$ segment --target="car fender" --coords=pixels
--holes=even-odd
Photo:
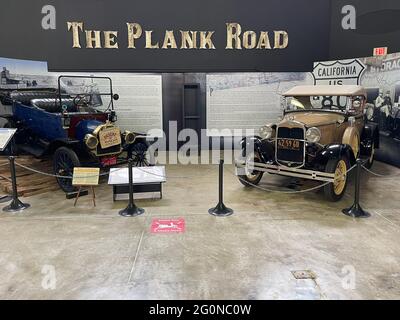
[[[377,123],[369,122],[365,124],[364,127],[363,131],[361,135],[361,141],[367,143],[373,140],[375,148],[379,148],[379,128]]]
[[[52,154],[60,147],[64,146],[73,149],[75,152],[78,149],[80,142],[79,140],[61,139],[56,139],[48,144],[46,152],[48,154]]]
[[[254,148],[254,151],[257,151],[265,162],[269,160],[273,160],[274,158],[274,149],[273,145],[269,142],[265,140],[262,140],[260,137],[256,136],[252,136],[250,137],[246,137],[242,139],[240,143],[242,151],[242,156],[246,158],[247,150]]]
[[[339,159],[343,156],[346,156],[350,163],[350,165],[352,165],[356,163],[356,158],[355,160],[354,154],[350,146],[346,144],[328,144],[319,152],[316,158],[316,163],[326,166],[329,160],[334,159]]]

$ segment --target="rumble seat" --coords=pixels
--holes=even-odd
[[[59,113],[63,112],[63,110],[62,106],[66,106],[67,110],[67,112],[78,112],[77,108],[74,104],[73,99],[62,99],[61,104],[60,106],[60,102],[59,99],[51,98],[44,98],[40,99],[35,99],[31,100],[32,105],[36,107],[44,110],[51,113]]]

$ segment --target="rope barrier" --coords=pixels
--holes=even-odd
[[[271,192],[291,194],[296,193],[303,193],[308,192],[319,189],[327,185],[332,182],[327,182],[314,187],[302,190],[291,191],[275,190],[267,188],[262,187],[254,184],[236,175],[235,173],[228,169],[229,172],[238,177],[238,179],[242,181],[251,186],[261,190]],[[17,162],[15,162],[16,165],[29,171],[39,174],[52,177],[63,179],[73,179],[73,176],[67,176],[59,175],[43,172],[39,170],[29,167]],[[183,176],[169,176],[163,175],[148,171],[141,167],[134,167],[143,172],[148,174],[166,179],[176,178],[179,179],[188,179],[191,177]],[[375,176],[385,178],[391,178],[399,175],[383,175],[372,171],[363,165],[362,164],[362,168],[369,173]],[[87,177],[106,176],[111,172],[105,172],[98,175],[89,176]],[[356,167],[356,165],[354,165],[346,171],[348,173]],[[114,172],[125,169],[127,168],[123,167],[121,168],[117,168]],[[8,163],[3,163],[5,164],[0,164],[0,167],[8,165]]]
[[[393,174],[395,175],[391,174],[385,175],[379,174],[375,172],[372,171],[363,165],[362,164],[362,168],[369,173],[375,176],[385,178],[392,178],[398,176],[400,176],[400,174]]]
[[[47,176],[58,178],[67,179],[73,179],[73,177],[71,176],[65,176],[52,174],[48,173],[26,166],[19,163],[15,162],[16,165],[29,171]],[[98,175],[96,175],[86,176],[89,177],[106,176],[110,174],[109,172],[104,172],[106,173],[101,173]],[[122,170],[127,168],[122,167],[124,168],[116,168],[118,169],[113,172],[117,171]]]

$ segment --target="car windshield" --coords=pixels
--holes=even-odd
[[[327,110],[344,111],[348,108],[349,104],[350,98],[346,96],[298,96],[294,97],[285,97],[285,111],[306,110]]]
[[[95,77],[73,76],[60,76],[58,81],[60,97],[62,99],[73,99],[75,104],[86,107],[93,110],[102,112],[114,109],[113,108],[112,92],[111,79],[106,77]]]

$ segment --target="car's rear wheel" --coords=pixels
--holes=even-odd
[[[68,178],[66,177],[72,177],[73,173],[73,167],[79,167],[80,163],[79,159],[77,155],[73,150],[66,147],[61,147],[56,150],[53,159],[53,166],[54,174],[60,177],[56,178],[60,187],[63,191],[68,193],[76,191],[78,189],[72,185],[72,178]],[[64,178],[61,176],[65,176],[66,178]]]
[[[374,142],[372,142],[371,152],[370,153],[369,157],[365,163],[365,167],[369,169],[372,167],[374,160],[375,151]]]
[[[251,165],[249,165],[249,162],[260,163],[261,161],[260,155],[256,152],[247,156],[245,166],[245,173],[244,175],[240,175],[238,176],[239,180],[244,186],[248,186],[257,185],[260,181],[263,175],[263,172],[261,171],[254,170],[254,167]]]
[[[347,187],[348,177],[348,171],[350,167],[349,161],[346,157],[342,157],[338,159],[333,159],[329,160],[325,168],[325,172],[330,173],[334,173],[334,177],[335,181],[324,186],[324,191],[325,197],[329,200],[333,202],[338,201],[342,198],[345,192]]]

